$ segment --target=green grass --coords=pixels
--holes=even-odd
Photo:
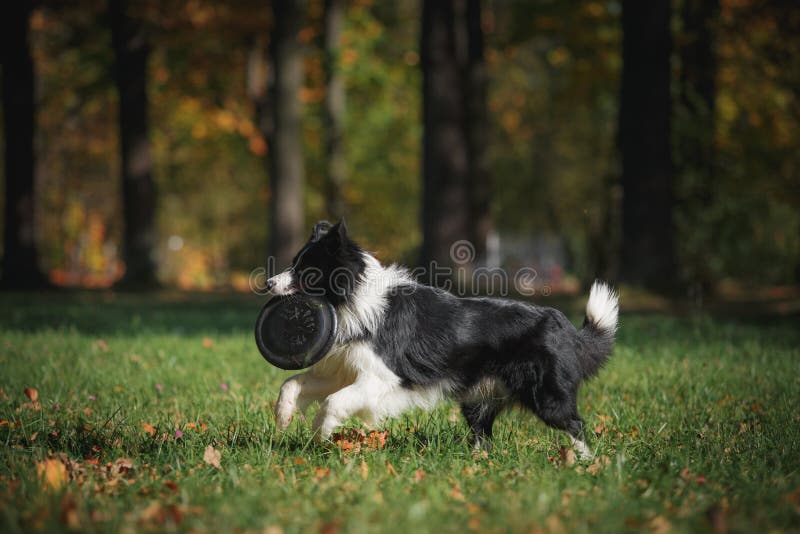
[[[311,443],[308,422],[294,422],[285,436],[275,437],[272,407],[281,381],[291,375],[266,365],[257,352],[250,331],[262,299],[169,295],[155,297],[94,294],[0,296],[0,530],[7,532],[39,530],[219,530],[350,531],[543,531],[709,530],[726,527],[735,531],[797,530],[800,523],[800,347],[798,318],[715,319],[705,316],[623,315],[616,353],[598,378],[582,386],[579,405],[590,428],[602,431],[592,442],[599,460],[590,464],[559,458],[566,439],[518,409],[503,414],[497,423],[495,449],[487,456],[474,456],[466,442],[468,429],[450,404],[431,414],[413,412],[384,426],[390,432],[385,447],[355,453]],[[59,476],[40,477],[36,468],[50,457],[68,466],[69,480],[59,487]],[[221,451],[221,470],[203,462],[208,444]],[[119,473],[107,465],[121,458],[131,459],[133,469]],[[24,388],[38,389],[38,404],[31,403]]]

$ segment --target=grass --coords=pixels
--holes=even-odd
[[[357,451],[312,444],[308,422],[293,423],[286,435],[275,437],[272,407],[281,381],[291,375],[266,365],[256,351],[250,330],[262,299],[172,295],[134,296],[95,294],[0,295],[0,531],[80,531],[160,530],[227,531],[464,531],[702,531],[798,530],[800,522],[800,339],[797,316],[738,319],[656,314],[623,315],[616,353],[598,378],[582,386],[579,405],[589,426],[600,434],[593,440],[597,461],[573,463],[565,438],[518,409],[506,413],[497,421],[495,449],[488,455],[474,455],[466,443],[467,429],[450,404],[431,414],[413,412],[386,424],[387,443]],[[221,454],[220,469],[203,460],[209,444]],[[37,403],[28,398],[25,387],[38,390]]]

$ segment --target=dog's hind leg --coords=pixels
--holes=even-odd
[[[527,406],[544,422],[549,426],[568,433],[572,445],[581,458],[588,459],[592,457],[591,451],[585,442],[586,436],[585,425],[577,410],[577,402],[574,394],[556,395],[542,391],[538,391],[535,398],[525,396],[520,399],[523,405]]]
[[[478,402],[466,402],[461,404],[461,410],[472,432],[473,438],[473,444],[476,449],[491,450],[492,430],[493,424],[495,419],[503,407],[498,403],[486,401]]]

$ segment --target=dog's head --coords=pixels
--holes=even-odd
[[[343,219],[333,226],[328,221],[321,221],[316,224],[308,241],[295,256],[289,269],[267,280],[266,286],[274,295],[285,295],[301,292],[326,297],[333,305],[338,305],[346,301],[354,290],[365,268],[364,250],[348,237],[346,224]]]

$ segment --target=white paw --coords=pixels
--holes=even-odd
[[[275,408],[275,414],[276,426],[278,431],[284,431],[290,424],[296,411],[295,404],[279,398]]]
[[[574,448],[578,454],[579,458],[583,460],[590,460],[594,457],[587,445],[583,441],[572,438],[570,439]]]
[[[317,414],[312,424],[314,435],[314,440],[319,443],[329,440],[335,429],[341,425],[341,421],[335,416],[328,412],[324,403],[323,405]]]

